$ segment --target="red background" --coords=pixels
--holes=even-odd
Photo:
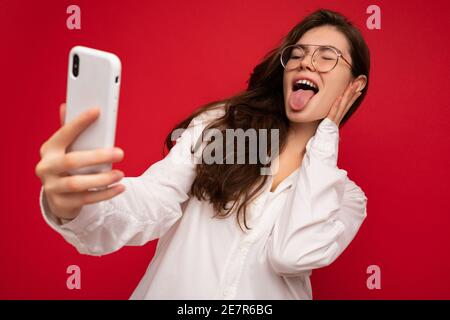
[[[254,65],[306,14],[320,7],[341,11],[360,27],[371,49],[372,64],[370,89],[365,102],[351,120],[341,131],[339,166],[347,170],[351,179],[361,186],[368,197],[368,217],[349,249],[331,266],[314,272],[312,278],[314,299],[450,298],[450,215],[447,183],[449,179],[449,49],[448,38],[450,6],[447,1],[243,1],[25,1],[1,0],[0,5],[0,23],[1,45],[0,55],[1,121],[0,131],[2,180],[1,187],[0,298],[29,298],[84,299],[101,298],[128,299],[146,269],[154,253],[156,241],[141,247],[127,247],[116,253],[99,258],[81,255],[43,222],[38,205],[40,182],[33,172],[39,157],[39,147],[59,126],[58,107],[65,100],[67,55],[72,46],[80,44],[114,52],[121,58],[123,66],[117,144],[125,150],[125,160],[117,166],[129,176],[139,175],[150,165],[160,159],[163,139],[174,124],[199,105],[228,96],[243,88]],[[81,268],[81,290],[66,289],[66,267],[74,263]],[[373,3],[381,7],[381,30],[368,30],[366,8]],[[68,30],[66,9],[72,3],[81,7],[81,30]],[[381,290],[368,290],[366,268],[373,263],[381,268]],[[169,58],[172,64],[161,63]]]

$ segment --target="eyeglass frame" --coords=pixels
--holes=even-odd
[[[283,63],[283,59],[282,61],[284,51],[288,48],[293,47],[297,47],[302,50],[305,54],[304,58],[305,57],[307,56],[306,51],[301,47],[304,46],[308,46],[317,47],[314,51],[311,56],[311,62],[314,67],[315,70],[317,70],[312,59],[314,55],[319,48],[328,48],[334,51],[338,57],[336,63],[333,67],[333,68],[327,71],[320,73],[326,73],[331,71],[336,67],[339,62],[339,58],[342,58],[348,65],[352,70],[352,66],[344,56],[340,50],[332,46],[328,45],[324,45],[302,44],[292,44],[294,45],[289,45],[283,48],[280,54],[280,61],[284,69],[286,69],[285,65]],[[301,62],[300,60],[299,65],[300,67]]]

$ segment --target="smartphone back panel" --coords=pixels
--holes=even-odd
[[[66,100],[67,106],[65,120],[66,123],[71,121],[82,112],[92,107],[96,106],[101,108],[100,117],[84,131],[82,132],[70,147],[68,151],[83,150],[90,150],[100,148],[108,148],[114,146],[116,123],[117,116],[119,95],[121,70],[121,64],[119,58],[114,54],[81,46],[77,46],[71,49],[69,56],[69,62],[67,86],[67,95]],[[111,169],[111,165],[98,165],[77,170],[71,173],[90,173],[107,171]]]

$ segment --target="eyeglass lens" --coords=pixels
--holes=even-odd
[[[332,49],[327,47],[318,47],[314,52],[312,58],[312,63],[315,69],[319,72],[327,72],[332,70],[336,65],[338,61],[338,56],[336,52]],[[300,62],[306,57],[305,50],[298,46],[292,46],[288,47],[283,51],[281,59],[284,67],[289,70],[295,69],[299,67]]]

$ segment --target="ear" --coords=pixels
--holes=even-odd
[[[353,83],[358,83],[358,87],[357,92],[361,92],[365,87],[367,83],[367,77],[364,75],[360,75],[351,82]]]

